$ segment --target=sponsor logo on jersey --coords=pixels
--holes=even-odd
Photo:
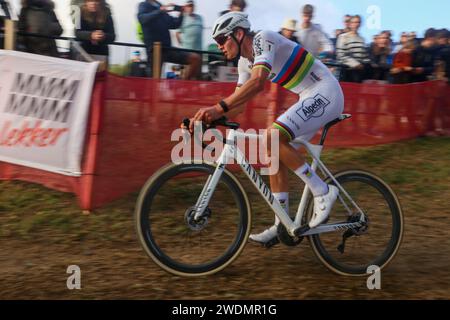
[[[314,82],[320,82],[322,79],[313,72],[310,73],[312,79],[313,79]]]
[[[261,35],[257,35],[254,39],[254,51],[256,56],[258,56],[262,55],[263,51],[263,47]]]
[[[327,99],[320,94],[318,94],[313,98],[309,98],[304,101],[301,108],[300,108],[296,111],[299,116],[305,121],[307,121],[314,117],[315,118],[317,118],[323,115],[325,110],[325,107],[329,105],[331,103]]]
[[[266,40],[265,43],[265,50],[269,52],[271,52],[272,51],[274,47],[274,43],[268,40]]]

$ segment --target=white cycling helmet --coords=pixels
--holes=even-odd
[[[248,30],[252,27],[248,19],[248,15],[244,13],[240,12],[230,12],[225,14],[218,18],[214,25],[212,35],[213,39],[221,35],[226,36],[230,35],[236,28],[240,28]]]

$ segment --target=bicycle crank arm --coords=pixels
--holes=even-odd
[[[361,222],[347,223],[346,221],[345,223],[325,224],[312,229],[307,226],[303,226],[298,229],[295,233],[296,236],[308,236],[318,234],[334,232],[339,231],[345,231],[351,229],[359,228],[363,226],[362,225]]]

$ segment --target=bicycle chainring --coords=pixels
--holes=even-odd
[[[304,237],[292,237],[288,232],[285,226],[281,223],[280,223],[277,228],[278,236],[280,242],[287,246],[292,247],[299,245],[302,241]]]

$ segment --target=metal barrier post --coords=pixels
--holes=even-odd
[[[5,23],[5,31],[4,48],[7,50],[15,50],[16,38],[16,26],[17,22],[6,18]]]
[[[162,78],[161,77],[161,69],[162,49],[161,42],[155,42],[153,48],[153,78],[158,79]]]

